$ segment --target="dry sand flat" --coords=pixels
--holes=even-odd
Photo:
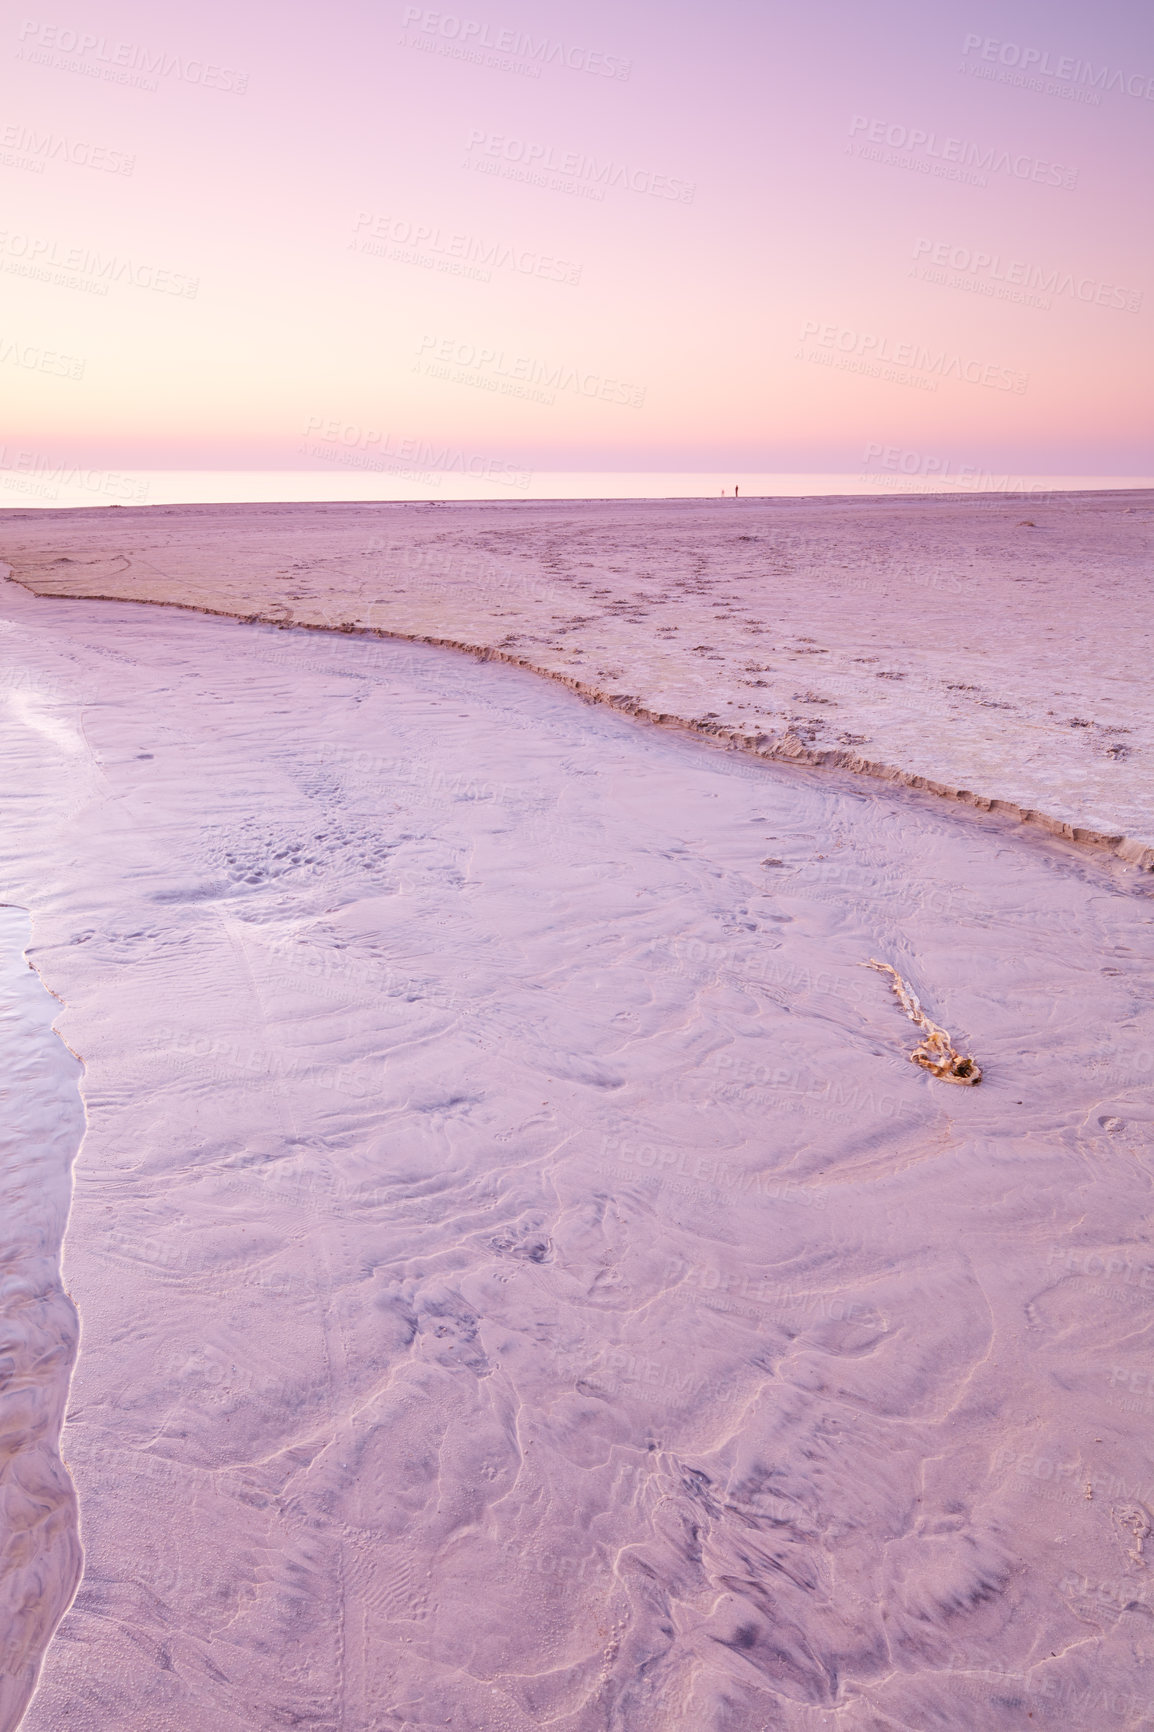
[[[0,555],[36,594],[146,599],[304,624],[393,632],[501,655],[639,711],[687,722],[766,754],[868,769],[983,803],[996,802],[1087,838],[1107,839],[1132,861],[1154,866],[1154,683],[1150,676],[1154,597],[1149,580],[1154,494],[1114,492],[1016,500],[1004,497],[816,500],[178,507],[0,514]]]
[[[79,1494],[86,1575],[46,1657],[25,1731],[363,1732],[451,1726],[475,1732],[743,1732],[1040,1725],[1081,1732],[1154,1725],[1154,1472],[1150,1350],[1154,904],[1146,875],[1008,821],[828,770],[754,763],[589,705],[529,674],[421,646],[282,631],[148,608],[35,599],[11,583],[0,592],[0,762],[19,821],[0,837],[0,884],[34,914],[32,954],[84,1069],[86,1120],[63,1263],[83,1332],[62,1446]],[[906,1060],[916,1036],[867,956],[894,960],[986,1074],[975,1090],[937,1083]],[[16,1472],[62,1391],[60,1361],[20,1366]],[[40,1563],[58,1605],[68,1588],[66,1546]]]

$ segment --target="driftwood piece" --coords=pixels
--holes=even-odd
[[[910,1059],[943,1080],[970,1086],[980,1083],[983,1074],[973,1057],[960,1055],[954,1048],[949,1033],[926,1016],[915,993],[892,966],[871,959],[861,965],[892,975],[891,985],[907,1015],[923,1030],[923,1039],[910,1055]]]

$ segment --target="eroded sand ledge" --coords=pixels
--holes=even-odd
[[[17,581],[38,595],[156,602],[253,621],[411,639],[521,666],[654,723],[686,727],[763,758],[840,767],[1018,818],[1074,841],[1110,848],[1130,863],[1154,869],[1154,826],[1143,790],[1154,750],[1154,690],[1147,674],[1154,602],[1144,578],[1154,496],[1147,491],[1073,494],[1040,502],[1000,497],[819,500],[203,506],[0,514],[0,550]]]

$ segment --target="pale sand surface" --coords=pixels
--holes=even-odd
[[[181,507],[0,513],[0,555],[36,593],[146,599],[309,624],[389,631],[500,654],[651,715],[681,719],[770,755],[863,768],[1016,810],[1084,836],[1113,839],[1125,857],[1154,867],[1154,588],[1150,581],[1154,493],[1116,491],[1020,500],[1005,497],[803,500]]]
[[[1012,822],[833,770],[755,763],[589,704],[527,673],[423,646],[297,633],[150,608],[37,599],[12,583],[0,588],[0,755],[15,820],[0,837],[0,884],[34,916],[31,952],[84,1069],[86,1118],[63,1262],[83,1333],[62,1448],[78,1489],[86,1576],[48,1652],[26,1732],[364,1732],[449,1726],[474,1732],[789,1732],[1154,1726],[1154,1462],[1150,1348],[1154,903],[1147,874]],[[986,1073],[980,1089],[948,1087],[907,1062],[916,1035],[867,957],[893,961]],[[16,1463],[63,1386],[60,1357],[21,1373]],[[66,1552],[44,1563],[65,1595]]]
[[[80,1576],[74,1489],[60,1463],[57,1444],[76,1341],[76,1316],[59,1282],[59,1251],[70,1199],[69,1165],[83,1134],[83,1116],[77,1084],[81,1066],[51,1029],[58,1006],[23,956],[30,937],[26,912],[0,904],[0,1726],[14,1725],[27,1701],[44,1647]],[[5,738],[4,769],[25,778],[32,766],[15,762],[21,755],[21,741]]]

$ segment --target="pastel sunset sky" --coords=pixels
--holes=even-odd
[[[405,454],[439,441],[496,466],[542,469],[857,471],[887,450],[927,475],[978,465],[1052,474],[1149,474],[1154,230],[1148,218],[1154,111],[1154,10],[1136,0],[1040,0],[784,4],[470,0],[457,13],[397,3],[143,5],[126,0],[51,0],[53,10],[8,13],[0,37],[3,103],[0,367],[6,452],[22,447],[125,467],[317,468],[316,446]]]

